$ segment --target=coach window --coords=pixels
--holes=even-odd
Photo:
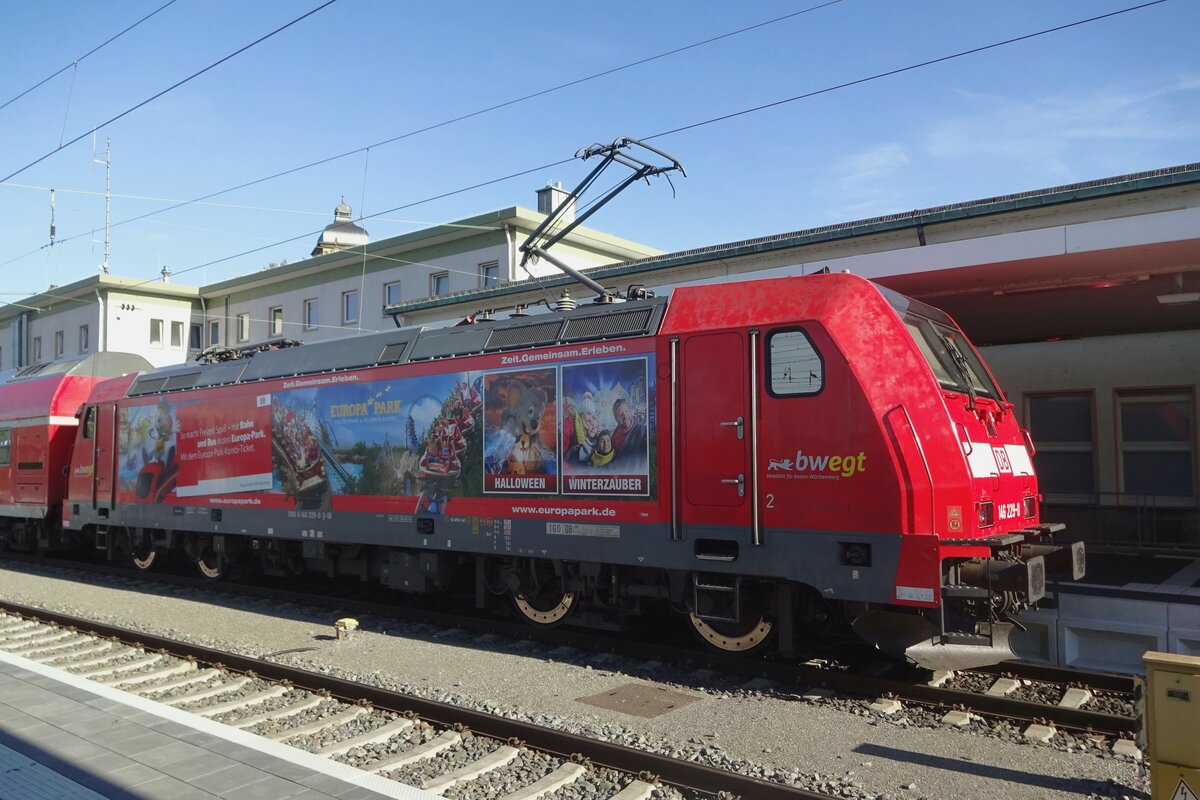
[[[769,392],[775,396],[800,396],[817,394],[823,389],[823,361],[807,335],[802,330],[782,330],[771,333],[767,341]]]
[[[0,466],[8,466],[10,462],[10,429],[0,429]]]
[[[1121,490],[1130,502],[1136,500],[1127,495],[1152,497],[1155,505],[1192,505],[1195,496],[1194,457],[1195,425],[1193,397],[1189,391],[1165,391],[1161,392],[1121,392],[1117,394]]]
[[[1026,418],[1036,450],[1034,462],[1041,492],[1057,502],[1089,502],[1094,498],[1096,487],[1094,449],[1094,402],[1092,392],[1051,393],[1026,395]]]

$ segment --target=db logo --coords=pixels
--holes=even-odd
[[[996,447],[992,447],[994,455],[1000,472],[1012,474],[1012,469],[1007,452],[1004,448]]]

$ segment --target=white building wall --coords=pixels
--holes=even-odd
[[[79,348],[79,328],[83,325],[88,326],[88,349],[83,356],[96,351],[96,336],[98,317],[98,308],[95,302],[89,304],[59,304],[63,310],[49,313],[30,313],[29,318],[29,348],[27,364],[44,363],[65,359],[78,358],[81,354]],[[5,337],[5,352],[0,355],[4,369],[16,366],[16,354],[12,335]],[[55,349],[57,334],[62,335],[62,353],[57,353]],[[35,352],[35,343],[40,339],[40,358]]]
[[[270,332],[270,309],[281,305],[283,309],[283,325],[282,336],[307,341],[317,341],[395,328],[392,318],[383,314],[388,284],[400,283],[400,301],[431,297],[434,275],[445,275],[450,293],[480,288],[482,284],[480,266],[494,261],[500,266],[501,281],[511,274],[507,246],[498,245],[478,249],[467,253],[425,261],[419,264],[399,263],[393,268],[314,283],[312,276],[281,282],[275,294],[242,300],[234,292],[228,296],[228,309],[225,296],[208,298],[203,333],[203,346],[209,345],[209,322],[218,321],[221,325],[221,343],[226,346],[261,342],[278,336]],[[359,318],[357,323],[343,322],[343,293],[357,290],[359,302]],[[318,326],[312,329],[305,324],[305,302],[316,299],[318,306]],[[249,336],[244,340],[238,340],[238,317],[248,313],[250,322]],[[310,285],[294,286],[302,281]]]
[[[159,298],[131,293],[109,291],[107,295],[105,332],[106,350],[113,352],[127,352],[140,354],[156,367],[181,364],[187,360],[187,334],[193,302],[187,299]],[[151,341],[153,321],[161,322],[161,339],[156,343]],[[177,344],[172,339],[173,329],[182,331],[182,341]]]

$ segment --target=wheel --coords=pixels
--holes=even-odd
[[[515,608],[524,619],[535,626],[544,627],[555,627],[567,619],[575,607],[578,599],[578,592],[564,590],[561,578],[550,570],[537,570],[535,567],[533,579],[536,585],[513,591],[512,597]]]
[[[514,605],[522,616],[532,624],[543,627],[554,627],[562,623],[568,617],[575,606],[578,594],[574,591],[560,592],[556,595],[547,596],[544,592],[532,599],[523,594],[513,595]]]
[[[775,629],[775,622],[766,616],[762,589],[743,588],[740,613],[737,621],[730,621],[703,619],[698,616],[695,609],[689,609],[688,618],[694,631],[706,645],[722,652],[745,654],[761,650],[768,644]]]
[[[150,537],[143,534],[132,534],[129,541],[131,562],[138,570],[149,570],[158,562],[159,550],[153,545]]]
[[[206,546],[196,560],[196,564],[202,576],[210,580],[221,580],[225,575],[228,563],[223,555]]]

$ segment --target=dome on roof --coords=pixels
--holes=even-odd
[[[343,197],[341,202],[335,207],[334,222],[326,227],[320,236],[316,245],[311,254],[313,257],[333,252],[366,245],[370,241],[368,232],[353,222],[352,210],[350,206],[346,204]]]

